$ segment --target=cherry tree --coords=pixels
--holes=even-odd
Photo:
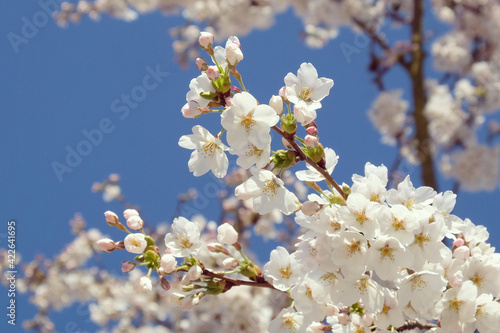
[[[227,190],[220,195],[223,213],[219,221],[208,221],[202,216],[176,217],[170,225],[151,226],[143,221],[138,209],[130,204],[120,192],[117,174],[92,188],[108,199],[124,202],[123,218],[114,212],[105,212],[103,222],[124,232],[122,239],[112,240],[103,235],[104,230],[87,229],[81,216],[71,221],[76,238],[53,262],[34,261],[25,265],[21,285],[41,311],[25,326],[45,333],[54,330],[47,309],[61,309],[75,302],[90,303],[91,320],[104,328],[121,332],[142,330],[164,332],[211,331],[274,332],[496,332],[500,324],[499,283],[500,257],[488,243],[487,229],[452,214],[457,195],[449,190],[439,192],[436,169],[457,182],[453,190],[494,190],[499,184],[499,146],[495,143],[500,127],[491,116],[500,106],[496,94],[500,86],[497,43],[500,4],[496,1],[386,1],[364,0],[336,1],[239,1],[235,4],[222,1],[138,1],[100,0],[63,5],[56,18],[60,24],[79,20],[84,14],[96,19],[103,13],[130,21],[139,14],[159,9],[168,15],[180,12],[191,23],[171,31],[178,39],[174,44],[181,65],[193,61],[201,73],[186,88],[186,103],[178,114],[195,123],[191,133],[181,136],[177,145],[193,151],[186,165],[195,177],[210,173],[224,182]],[[269,92],[268,100],[259,100],[248,91],[252,84],[236,69],[245,57],[238,36],[257,28],[268,28],[276,15],[290,6],[303,19],[305,44],[319,48],[338,35],[341,26],[347,26],[370,37],[370,70],[380,93],[367,114],[387,144],[396,145],[399,155],[390,170],[385,166],[366,163],[363,175],[353,175],[349,183],[336,182],[334,170],[340,159],[328,142],[322,142],[321,103],[335,87],[333,79],[321,77],[312,63],[304,63],[283,77],[283,85]],[[127,251],[131,258],[121,263],[121,271],[128,273],[128,279],[118,278],[106,270],[85,265],[95,253]],[[451,26],[450,31],[431,44],[427,55],[424,14],[432,9],[437,19]],[[408,74],[413,100],[405,101],[400,90],[385,90],[387,74],[398,67]],[[281,242],[263,263],[258,262],[250,241],[252,233]],[[422,187],[415,187],[409,176],[401,177],[397,167],[404,159],[420,166]],[[389,41],[384,31],[394,24],[410,32],[407,40]],[[431,55],[441,78],[427,78],[424,72],[424,58]],[[221,116],[219,128],[204,128],[204,118]],[[194,198],[193,192],[179,196],[180,206]],[[236,159],[237,168],[229,168],[229,158]],[[203,32],[194,23],[208,25]],[[281,140],[272,140],[270,133],[276,133]]]

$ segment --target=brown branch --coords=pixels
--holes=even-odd
[[[276,126],[273,126],[272,129],[282,136],[295,150],[299,155],[301,160],[305,161],[320,173],[326,180],[328,182],[336,189],[345,201],[347,199],[347,195],[343,191],[342,189],[326,170],[321,167],[304,153],[303,151],[297,144],[294,140],[289,138],[281,129]]]
[[[423,324],[416,321],[407,321],[403,326],[399,327],[396,331],[398,332],[402,332],[408,330],[416,329],[417,328],[423,330],[428,330],[437,327],[437,325],[429,323],[425,323]]]
[[[425,53],[423,47],[423,25],[424,1],[418,0],[414,2],[414,16],[411,25],[412,32],[413,58],[408,69],[408,74],[410,75],[412,84],[414,108],[413,114],[416,128],[415,139],[417,141],[418,155],[421,164],[422,174],[422,180],[424,184],[433,188],[437,191],[438,187],[434,171],[434,163],[431,148],[431,142],[428,130],[428,121],[424,113],[424,109],[427,101],[424,84],[424,63]]]
[[[258,281],[250,281],[238,280],[227,277],[210,271],[206,269],[203,269],[202,275],[203,275],[218,279],[223,280],[226,282],[226,289],[225,291],[229,290],[231,287],[236,286],[247,285],[245,286],[262,287],[277,290],[275,287],[264,279],[258,279]]]

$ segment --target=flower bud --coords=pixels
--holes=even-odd
[[[182,113],[185,118],[195,118],[201,115],[203,113],[202,112],[199,107],[199,105],[198,103],[194,101],[190,101],[183,106],[181,110]]]
[[[465,246],[460,246],[453,251],[453,257],[460,259],[465,261],[470,255],[470,251],[469,247]]]
[[[211,47],[214,41],[214,35],[208,32],[201,32],[198,40],[199,44],[203,49],[207,49]]]
[[[161,284],[161,286],[164,290],[168,291],[170,289],[170,285],[166,278],[163,275],[160,280]]]
[[[207,63],[204,58],[198,57],[200,58],[196,58],[195,62],[197,69],[204,72],[205,71],[209,68]]]
[[[222,262],[224,268],[227,269],[231,270],[239,266],[240,265],[239,261],[234,258],[225,258],[227,259],[223,260],[223,264]]]
[[[104,252],[112,252],[115,248],[115,242],[112,240],[108,238],[104,238],[97,241],[96,244],[99,249]]]
[[[319,142],[319,138],[315,136],[310,135],[306,135],[305,139],[304,141],[306,146],[313,149],[317,147]]]
[[[309,126],[306,130],[307,134],[313,135],[317,135],[318,133],[317,127],[313,126]]]
[[[139,214],[137,210],[133,209],[126,209],[123,213],[125,219],[127,220],[132,216],[139,216]]]
[[[227,223],[223,224],[217,228],[217,238],[220,243],[228,245],[232,245],[238,241],[238,233],[234,228],[233,226]]]
[[[228,39],[228,43],[226,43],[226,58],[228,63],[232,66],[236,66],[243,58],[243,54],[241,50],[240,45],[238,38],[233,36]]]
[[[128,218],[126,222],[129,228],[137,231],[142,229],[144,225],[144,223],[142,219],[138,216],[132,216]]]
[[[115,250],[121,250],[125,249],[124,241],[122,240],[115,243]]]
[[[118,222],[119,220],[117,214],[111,211],[107,211],[104,213],[106,220],[106,222],[111,226],[115,226],[120,222]]]
[[[231,106],[232,104],[232,97],[229,96],[225,98],[225,102],[227,106]]]
[[[212,252],[217,253],[222,253],[228,255],[230,255],[229,254],[228,250],[223,247],[222,244],[214,242],[212,243],[207,244],[207,249]]]
[[[454,241],[453,240],[452,247],[454,248],[458,248],[465,245],[465,241],[461,238],[459,238]]]
[[[138,292],[147,293],[151,293],[152,291],[152,282],[149,276],[143,276],[138,280],[136,285],[136,289]]]
[[[134,269],[137,265],[136,263],[129,261],[124,261],[123,260],[121,269],[123,273],[128,273]]]
[[[161,263],[160,263],[162,270],[163,268],[164,273],[169,274],[175,271],[175,270],[177,266],[177,262],[175,258],[172,254],[164,254],[161,258]]]
[[[206,71],[208,78],[212,81],[216,80],[219,77],[220,73],[219,68],[218,70],[217,66],[209,66]]]
[[[283,101],[281,97],[276,95],[273,95],[270,100],[269,102],[269,106],[270,106],[275,110],[278,115],[281,115],[283,112]]]
[[[301,209],[302,213],[307,216],[311,216],[315,214],[319,211],[321,207],[320,206],[317,202],[313,201],[308,201],[304,202]]]

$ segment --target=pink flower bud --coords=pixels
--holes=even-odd
[[[207,71],[208,67],[209,69],[207,62],[202,58],[200,57],[196,59],[195,62],[197,69],[201,71]]]
[[[144,223],[142,219],[138,216],[132,216],[128,218],[126,222],[129,228],[137,231],[142,229],[144,225]]]
[[[228,258],[224,260],[222,264],[223,264],[223,267],[229,270],[231,270],[239,266],[240,265],[239,261],[234,258]]]
[[[470,251],[469,247],[465,246],[460,246],[453,251],[453,257],[460,259],[465,261],[470,255]]]
[[[161,286],[164,290],[168,291],[170,289],[170,285],[168,281],[165,276],[162,276],[160,280],[161,282]]]
[[[185,118],[195,118],[201,115],[202,113],[197,102],[193,101],[190,101],[183,106],[181,110],[182,113]]]
[[[283,112],[283,101],[281,97],[276,95],[273,95],[270,100],[269,102],[269,106],[270,106],[275,110],[278,115],[281,115]]]
[[[374,314],[369,312],[365,312],[361,318],[361,323],[362,321],[363,325],[367,327],[372,326],[373,323],[375,318]]]
[[[289,104],[290,103],[286,96],[285,92],[286,90],[286,86],[283,86],[279,91],[279,95],[285,103]]]
[[[452,243],[452,247],[454,248],[458,248],[464,245],[465,245],[465,241],[463,239],[459,238],[457,239]]]
[[[209,66],[206,71],[208,78],[212,81],[216,80],[219,77],[220,73],[219,68],[218,70],[217,66]]]
[[[225,102],[227,106],[231,106],[232,104],[232,97],[226,97],[225,100]]]
[[[318,145],[319,141],[318,137],[310,135],[306,135],[305,140],[304,138],[305,144],[306,146],[310,148],[316,148]]]
[[[349,316],[347,314],[343,313],[342,313],[338,315],[338,319],[339,323],[340,324],[344,326],[346,326],[349,322]]]
[[[108,178],[111,183],[118,183],[120,180],[120,176],[118,174],[112,173],[114,174],[110,174]]]
[[[124,261],[123,260],[121,269],[123,273],[128,273],[134,269],[137,265],[136,263],[129,261]]]
[[[309,126],[306,130],[307,133],[311,135],[317,135],[318,131],[316,127],[314,126]]]
[[[241,50],[240,45],[238,38],[237,38],[233,36],[229,38],[228,43],[226,43],[226,58],[228,63],[232,66],[236,66],[243,58],[243,54]]]
[[[125,249],[125,244],[123,240],[116,242],[115,245],[115,250],[120,250]]]
[[[242,92],[241,89],[235,86],[231,86],[231,90],[237,93],[241,93]]]
[[[208,32],[201,32],[198,41],[200,46],[204,49],[210,48],[214,41],[214,35]]]
[[[97,241],[96,244],[99,249],[104,252],[112,252],[115,248],[115,242],[112,240],[108,238],[104,238]]]
[[[115,213],[110,211],[106,211],[104,214],[106,219],[106,221],[110,226],[114,226],[118,224],[118,217]]]
[[[227,223],[223,224],[217,228],[217,238],[220,243],[228,245],[232,245],[238,241],[238,233],[234,228],[233,226]]]
[[[317,213],[321,207],[320,206],[317,202],[311,201],[306,201],[302,206],[301,210],[304,215],[309,216],[311,216]]]
[[[133,209],[126,209],[123,214],[125,219],[127,220],[132,216],[139,216],[139,214],[137,210]]]
[[[164,254],[161,258],[161,263],[160,261],[161,269],[162,267],[164,273],[169,274],[173,272],[174,272],[177,267],[177,262],[175,258],[172,254]]]

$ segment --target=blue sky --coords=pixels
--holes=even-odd
[[[0,22],[1,47],[0,80],[1,99],[0,150],[2,161],[0,168],[0,245],[4,248],[8,219],[17,219],[17,250],[25,260],[32,260],[38,252],[50,257],[58,253],[72,238],[68,221],[80,211],[90,227],[96,227],[116,238],[122,235],[108,228],[104,221],[103,211],[114,210],[121,216],[122,206],[117,203],[104,203],[99,195],[90,192],[92,182],[105,180],[110,173],[120,173],[123,192],[131,202],[141,207],[143,217],[152,223],[171,221],[178,194],[192,187],[202,191],[207,183],[215,181],[209,176],[193,177],[186,167],[190,152],[176,145],[181,135],[190,134],[192,125],[201,124],[215,132],[221,128],[215,114],[197,120],[185,119],[180,114],[190,80],[199,73],[194,66],[182,71],[175,61],[168,29],[184,22],[179,18],[166,18],[160,14],[145,15],[131,24],[103,17],[97,24],[85,18],[81,24],[62,29],[50,19],[36,1],[19,0],[0,4],[4,16]],[[390,166],[396,154],[395,149],[380,144],[380,137],[366,117],[366,112],[378,93],[366,69],[368,62],[368,47],[359,47],[360,52],[347,59],[340,48],[341,42],[356,46],[356,39],[350,31],[342,30],[340,37],[321,50],[308,49],[300,41],[301,22],[290,12],[278,17],[277,23],[271,30],[254,32],[240,38],[245,58],[238,67],[247,88],[259,100],[265,102],[283,86],[283,78],[289,72],[295,73],[302,62],[313,62],[320,76],[332,78],[336,83],[318,113],[320,138],[324,145],[333,148],[341,158],[333,176],[337,181],[349,183],[353,173],[362,174],[365,162]],[[499,231],[497,209],[499,194],[497,190],[491,193],[460,193],[454,213],[463,218],[468,217],[477,224],[486,225],[493,234]],[[78,148],[89,151],[79,162],[75,160],[71,171],[58,176],[53,167],[54,163],[66,164],[67,152]],[[18,311],[18,330],[21,321],[34,316],[34,308],[20,295]],[[387,82],[387,88],[408,88],[406,77],[396,71]],[[123,96],[145,92],[145,96],[125,114]],[[95,133],[98,128],[104,133],[90,146],[85,146],[86,133]],[[29,37],[14,48],[8,37],[24,34]],[[418,169],[409,169],[415,185],[420,185]],[[61,332],[67,319],[74,315],[71,311],[57,322]],[[200,211],[212,219],[219,216],[208,208]],[[7,298],[5,289],[0,287],[1,306]],[[441,180],[442,190],[450,189],[451,183]],[[3,314],[0,327],[6,327]],[[34,30],[26,26],[37,22]]]

